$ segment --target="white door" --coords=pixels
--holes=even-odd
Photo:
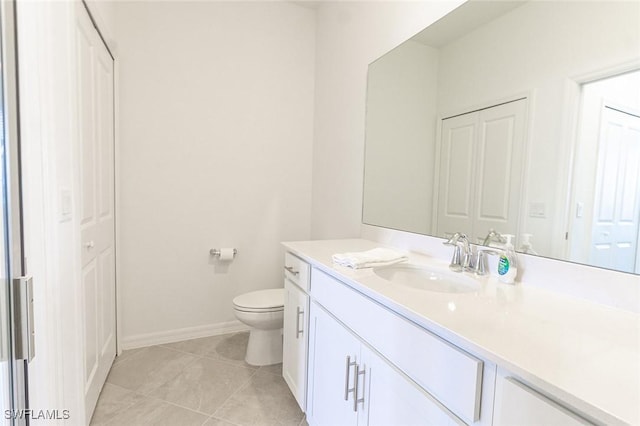
[[[301,409],[305,412],[306,394],[308,330],[309,296],[289,280],[285,278],[284,282],[285,294],[283,340],[283,376]]]
[[[476,194],[473,216],[473,236],[475,241],[485,237],[491,228],[503,234],[518,234],[518,215],[521,197],[525,148],[526,99],[522,99],[479,111],[479,129],[476,156],[477,165],[475,190]]]
[[[367,384],[365,391],[360,392],[359,397],[364,399],[367,415],[366,420],[358,423],[370,426],[404,425],[431,425],[435,426],[464,425],[464,423],[451,413],[433,397],[409,379],[400,371],[369,349],[363,347],[362,352],[363,364],[366,368],[365,380]]]
[[[602,109],[595,196],[591,246],[589,263],[593,265],[628,272],[640,272],[638,261],[638,245],[640,214],[640,141],[640,117],[605,106]]]
[[[438,188],[436,236],[449,237],[457,232],[471,233],[473,225],[473,207],[475,200],[474,188],[475,172],[475,150],[478,128],[478,112],[474,112],[443,120],[441,135]]]
[[[80,197],[81,264],[82,302],[84,321],[84,357],[85,401],[87,420],[91,418],[98,397],[113,361],[116,349],[115,320],[115,239],[114,216],[114,169],[113,60],[92,24],[84,8],[79,4],[77,8],[76,28],[77,32],[78,105],[81,190]]]
[[[440,156],[439,191],[437,206],[437,236],[447,237],[456,232],[463,232],[470,236],[470,241],[480,242],[492,228],[503,234],[517,234],[525,148],[525,135],[527,99],[510,102],[443,120],[442,125]]]
[[[307,416],[310,424],[321,426],[329,426],[356,425],[358,420],[358,414],[354,409],[353,394],[355,365],[349,364],[359,362],[360,350],[360,342],[351,333],[316,304],[312,302],[311,307],[310,326],[312,330],[310,345],[309,375],[310,379],[307,402]]]

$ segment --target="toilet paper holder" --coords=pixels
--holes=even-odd
[[[210,255],[214,256],[215,257],[220,257],[221,253],[221,250],[216,248],[212,248],[214,249],[210,249]],[[233,251],[233,256],[235,257],[237,253],[237,249],[234,248]]]

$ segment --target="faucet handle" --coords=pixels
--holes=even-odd
[[[496,250],[490,249],[482,249],[478,250],[475,268],[475,274],[480,276],[488,274],[487,273],[486,255],[499,255],[502,253]]]
[[[447,241],[443,242],[444,245],[452,246],[456,246],[458,241],[464,234],[459,234],[461,233],[457,232],[451,236]]]
[[[469,244],[465,249],[463,261],[463,271],[475,271],[477,264],[477,254],[475,246]]]
[[[449,269],[455,272],[460,272],[463,270],[461,248],[460,244],[456,243],[455,245],[454,243],[454,249],[453,256],[451,262],[449,266]]]

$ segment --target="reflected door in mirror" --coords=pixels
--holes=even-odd
[[[515,101],[471,112],[442,120],[439,154],[438,191],[436,203],[436,223],[434,227],[438,236],[446,237],[457,232],[465,232],[471,241],[481,243],[491,228],[501,233],[519,235],[518,213],[520,209],[526,137],[525,133],[526,123],[527,99],[520,99]]]
[[[625,111],[620,111],[606,106],[602,108],[600,145],[598,157],[598,165],[592,239],[589,263],[594,265],[627,272],[640,272],[637,267],[639,222],[640,218],[640,191],[637,190],[640,170],[640,117]]]

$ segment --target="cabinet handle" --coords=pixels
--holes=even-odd
[[[355,380],[353,389],[354,393],[354,397],[353,408],[354,412],[358,412],[358,403],[365,401],[364,394],[364,385],[362,390],[363,395],[362,398],[358,398],[359,382],[359,376],[362,375],[363,377],[363,386],[365,382],[365,375],[366,369],[364,368],[360,371],[358,364],[354,362],[354,380]]]
[[[346,360],[346,366],[345,370],[346,372],[345,383],[344,396],[344,400],[347,401],[349,393],[354,391],[356,387],[352,388],[349,388],[350,368],[352,366],[357,366],[357,362],[351,362],[351,357],[347,355]]]
[[[298,305],[297,309],[296,326],[296,338],[297,340],[302,333],[303,335],[304,329],[301,329],[300,324],[300,319],[302,314],[303,317],[304,313],[304,309],[303,311]]]
[[[295,276],[297,276],[299,273],[299,271],[296,271],[293,267],[289,266],[284,266],[285,271],[286,270]]]

